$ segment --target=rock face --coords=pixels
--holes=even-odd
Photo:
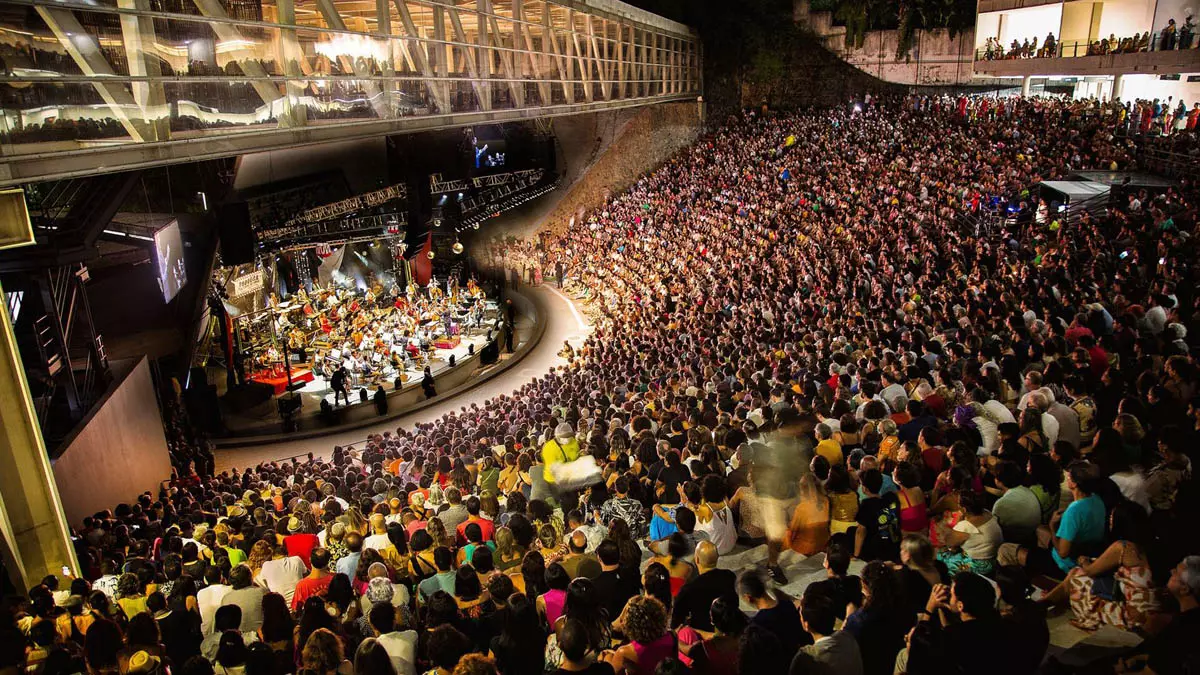
[[[607,196],[619,193],[632,184],[643,174],[654,169],[680,149],[693,142],[703,129],[697,102],[656,105],[632,111],[619,111],[568,117],[555,121],[555,130],[560,146],[560,165],[564,174],[561,188],[555,193],[557,200],[545,215],[538,219],[539,228],[557,229],[568,226],[572,215],[601,204]]]
[[[972,68],[975,36],[973,28],[951,38],[946,29],[918,29],[914,31],[907,55],[897,60],[900,36],[898,30],[875,30],[867,32],[861,49],[848,49],[845,44],[846,27],[834,25],[832,12],[812,10],[810,0],[793,0],[793,19],[800,28],[810,33],[815,40],[838,57],[861,71],[891,83],[928,86],[991,83],[974,80]]]

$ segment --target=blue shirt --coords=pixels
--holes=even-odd
[[[892,477],[886,474],[881,474],[883,480],[880,489],[879,496],[883,496],[890,493],[898,493],[898,487],[892,478]],[[861,486],[857,490],[860,502],[866,499],[868,497]]]
[[[1096,495],[1090,495],[1085,498],[1074,501],[1066,508],[1055,536],[1071,541],[1073,549],[1082,544],[1100,543],[1103,539],[1105,529],[1106,511],[1103,501]],[[1056,549],[1052,548],[1051,553],[1055,562],[1062,571],[1067,572],[1076,566],[1075,556],[1065,558],[1061,557]]]
[[[418,592],[421,602],[427,601],[429,597],[438,591],[444,591],[454,596],[456,583],[456,572],[453,570],[445,572],[440,572],[429,578],[422,581],[418,586]]]
[[[352,581],[355,577],[355,575],[361,555],[361,553],[349,553],[336,562],[336,572],[347,575]]]

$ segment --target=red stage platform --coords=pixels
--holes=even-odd
[[[272,386],[277,397],[287,392],[287,378],[285,373],[280,369],[278,370],[260,371],[254,374],[250,379],[254,381]],[[291,375],[293,384],[299,384],[314,381],[314,373],[308,368],[292,368]]]

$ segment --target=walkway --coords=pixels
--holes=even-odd
[[[378,425],[325,436],[266,445],[220,448],[215,451],[215,469],[217,473],[254,466],[260,463],[311,453],[315,456],[329,458],[335,445],[345,446],[360,443],[371,434],[433,421],[450,411],[475,403],[480,404],[496,396],[509,393],[534,379],[547,373],[550,368],[567,363],[557,354],[565,340],[577,347],[592,330],[574,303],[550,284],[536,289],[524,289],[528,293],[541,295],[547,314],[547,326],[543,338],[524,358],[520,364],[466,392],[450,397],[432,406]]]

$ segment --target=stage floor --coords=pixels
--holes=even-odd
[[[532,289],[523,286],[519,291],[526,295],[539,295],[546,314],[545,334],[518,363],[466,392],[439,400],[433,404],[362,428],[334,430],[320,437],[281,439],[270,444],[238,444],[234,438],[221,443],[215,451],[216,469],[219,473],[237,467],[246,468],[268,460],[276,461],[308,453],[327,458],[335,445],[343,446],[361,444],[368,435],[433,421],[450,412],[472,403],[482,403],[500,394],[510,394],[536,377],[544,376],[550,368],[564,365],[567,361],[558,355],[565,341],[579,348],[592,329],[583,318],[582,305],[577,306],[550,285]],[[535,326],[527,317],[519,314],[517,335],[521,345],[530,340]],[[512,357],[508,354],[502,354],[500,365]],[[483,370],[476,377],[486,377],[490,370]]]
[[[453,354],[457,365],[470,355],[470,346],[474,345],[476,355],[487,345],[486,329],[461,336],[461,345],[452,349],[435,349],[431,361],[431,373],[436,380],[439,375],[450,370],[449,359]],[[322,399],[328,400],[331,405],[335,404],[334,394],[327,378],[315,373],[314,378],[303,387],[297,390],[303,395],[313,397],[313,403],[318,407]],[[369,394],[373,393],[377,383],[366,384],[356,377],[348,379],[347,387],[351,394],[353,403],[358,403],[357,392],[360,387],[366,387]],[[405,387],[415,384],[418,386],[423,377],[423,370],[408,369],[403,372],[407,377]],[[386,380],[381,382],[389,393],[394,389],[392,383],[396,375],[391,373]]]
[[[373,394],[381,383],[388,396],[390,409],[397,412],[411,406],[424,400],[424,396],[410,392],[419,392],[424,370],[405,370],[407,380],[398,392],[394,386],[395,372],[389,368],[383,379],[367,382],[354,377],[348,380],[349,406],[343,398],[339,405],[327,378],[314,372],[311,380],[294,389],[301,397],[301,429],[319,424],[318,418],[323,400],[345,413],[341,417],[350,419],[374,414]],[[430,365],[437,389],[442,392],[452,387],[440,379],[447,376],[454,381],[481,376],[490,366],[483,366],[478,356],[487,343],[487,328],[471,330],[461,336],[461,344],[451,349],[435,349],[431,354]],[[275,397],[266,402],[248,410],[235,410],[223,404],[222,413],[227,433],[213,439],[222,444],[234,442],[238,439],[282,433],[282,421],[279,416]],[[514,348],[518,348],[529,339],[533,327],[531,318],[518,313]],[[226,372],[222,369],[209,369],[209,381],[217,385],[219,397],[225,395]],[[367,389],[367,402],[360,401],[361,388]],[[293,372],[300,368],[307,370],[309,365],[293,363]],[[452,370],[448,362],[453,355],[456,365]],[[474,345],[475,357],[469,353]]]

